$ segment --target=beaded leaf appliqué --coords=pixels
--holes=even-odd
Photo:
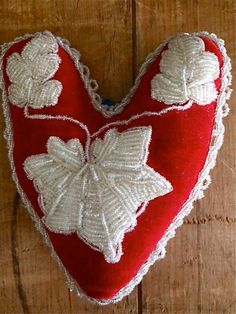
[[[147,165],[148,151],[152,131],[151,127],[138,127],[129,129],[120,133],[115,129],[108,130],[105,134],[103,140],[96,138],[89,147],[89,160],[86,160],[83,148],[78,139],[71,139],[67,143],[56,137],[49,137],[47,144],[47,153],[30,156],[25,160],[24,167],[29,179],[33,180],[36,187],[40,194],[44,215],[44,222],[48,228],[54,232],[66,234],[76,232],[78,236],[93,248],[103,253],[107,262],[113,263],[118,262],[122,254],[122,241],[125,233],[136,226],[138,216],[150,200],[168,193],[172,190],[171,184],[162,176]]]
[[[8,89],[8,96],[11,103],[19,107],[24,107],[25,105],[37,109],[42,108],[45,106],[51,106],[56,105],[62,90],[62,84],[57,80],[51,79],[57,71],[61,60],[57,53],[58,51],[58,45],[56,39],[48,32],[43,32],[34,38],[25,45],[21,53],[13,53],[8,57],[6,70],[11,83]]]
[[[151,94],[152,98],[163,102],[168,105],[177,104],[182,104],[190,100],[200,105],[205,105],[209,104],[217,98],[217,91],[214,82],[219,76],[219,62],[215,54],[205,51],[205,45],[203,40],[197,36],[186,34],[182,34],[170,40],[167,50],[163,51],[160,63],[160,73],[154,76],[151,82]]]

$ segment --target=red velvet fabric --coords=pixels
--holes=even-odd
[[[97,299],[110,299],[135,276],[187,199],[196,182],[207,156],[213,127],[216,102],[209,105],[201,106],[194,104],[192,108],[185,111],[173,111],[161,117],[143,117],[127,126],[118,127],[119,131],[136,126],[144,126],[151,125],[153,131],[149,151],[148,165],[168,179],[173,187],[173,192],[150,202],[144,213],[138,219],[138,223],[134,230],[126,234],[123,243],[123,255],[117,264],[108,264],[101,253],[92,249],[74,234],[65,236],[47,231],[53,245],[62,262],[69,272],[79,285],[88,295]],[[112,118],[106,118],[99,112],[94,109],[80,76],[68,54],[60,47],[59,52],[62,62],[55,76],[63,84],[63,90],[57,105],[39,110],[30,110],[31,114],[36,113],[56,115],[57,114],[70,116],[80,120],[87,125],[90,131],[94,132],[106,123],[122,119],[127,119],[132,115],[146,111],[157,111],[166,106],[162,103],[152,100],[150,94],[150,81],[159,70],[160,56],[150,65],[130,103],[126,106],[122,113]],[[24,117],[23,110],[14,105],[10,105],[10,112],[14,136],[14,144],[13,157],[17,175],[20,185],[24,191],[38,215],[42,218],[42,212],[38,203],[38,195],[31,181],[27,178],[22,166],[25,159],[29,156],[46,152],[46,143],[49,136],[57,136],[65,141],[72,138],[79,138],[84,145],[85,139],[85,133],[81,128],[69,122],[50,120],[31,120]],[[10,83],[5,70],[7,57],[14,52],[20,52],[28,40],[24,40],[14,45],[6,52],[3,63],[5,87],[8,88]],[[216,53],[222,68],[223,60],[218,47],[209,39],[203,38],[207,50]],[[220,77],[215,83],[219,91],[221,82]]]

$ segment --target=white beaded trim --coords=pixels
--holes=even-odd
[[[66,143],[56,137],[49,137],[47,144],[47,154],[32,155],[25,160],[24,167],[29,179],[33,181],[40,196],[40,203],[45,215],[43,219],[46,226],[53,232],[65,234],[76,232],[79,237],[93,248],[103,253],[107,263],[117,263],[123,254],[122,243],[125,233],[134,229],[137,223],[137,216],[141,213],[137,209],[142,205],[157,197],[164,195],[172,190],[171,184],[162,176],[146,165],[148,154],[148,148],[151,138],[151,127],[139,127],[129,129],[120,133],[115,129],[107,130],[103,140],[96,138],[89,147],[89,159],[87,158],[79,139],[71,139]]]
[[[217,154],[223,142],[224,131],[223,118],[228,115],[229,109],[226,102],[230,97],[231,91],[229,87],[231,84],[231,63],[224,46],[224,41],[220,39],[214,34],[210,34],[206,32],[200,32],[193,35],[207,37],[214,41],[222,53],[224,63],[222,69],[222,83],[221,90],[217,98],[217,104],[214,128],[212,134],[212,139],[207,158],[204,167],[199,175],[198,180],[189,197],[181,209],[179,213],[175,218],[144,264],[140,268],[136,275],[132,278],[128,284],[121,289],[113,298],[101,300],[89,297],[79,286],[77,282],[73,279],[63,265],[60,259],[56,253],[50,240],[43,224],[33,209],[31,203],[27,198],[19,184],[14,165],[13,156],[13,148],[14,146],[12,126],[5,88],[2,83],[3,95],[3,108],[6,125],[5,136],[8,146],[8,154],[12,170],[12,176],[18,191],[34,222],[36,227],[43,236],[45,242],[49,247],[52,255],[65,275],[67,280],[68,285],[71,291],[75,291],[78,296],[85,296],[90,302],[101,305],[113,304],[118,302],[131,293],[134,288],[140,283],[143,277],[148,271],[150,267],[158,260],[164,258],[166,251],[166,246],[169,240],[175,236],[176,229],[183,224],[183,220],[191,211],[194,201],[203,197],[204,192],[211,182],[209,172],[215,165]],[[163,48],[173,36],[161,44],[155,51],[148,55],[146,60],[141,67],[134,85],[128,94],[118,106],[114,114],[121,111],[133,96],[140,82],[150,63],[152,63]],[[1,48],[2,52],[2,56],[9,46],[33,35],[25,35],[8,44],[4,44]],[[61,118],[79,124],[71,118],[62,116]],[[63,42],[63,46],[67,46],[70,49],[67,43]],[[98,105],[99,110],[102,111],[99,104]],[[77,57],[78,61],[79,52]]]
[[[7,64],[6,68],[7,74],[11,83],[8,89],[8,96],[11,103],[19,107],[23,107],[26,105],[35,109],[39,109],[45,106],[53,106],[57,104],[58,98],[62,91],[62,84],[58,80],[52,79],[59,67],[61,60],[58,55],[58,46],[55,36],[48,32],[38,34],[27,43],[20,54],[15,52],[10,55],[7,60]]]

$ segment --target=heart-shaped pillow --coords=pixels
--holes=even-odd
[[[175,229],[181,225],[185,216],[191,211],[194,201],[203,197],[203,193],[210,183],[209,171],[214,167],[217,153],[222,144],[224,131],[222,119],[228,112],[226,101],[230,94],[230,61],[226,53],[223,41],[208,33],[180,34],[168,39],[147,57],[131,90],[119,105],[104,104],[97,92],[97,82],[90,79],[88,68],[81,63],[79,52],[69,46],[68,42],[47,32],[22,37],[2,46],[1,70],[2,74],[3,106],[6,123],[6,136],[13,175],[18,191],[49,248],[67,278],[70,288],[78,294],[87,296],[89,300],[101,304],[115,303],[131,292],[155,261],[164,257],[166,244],[175,234]]]

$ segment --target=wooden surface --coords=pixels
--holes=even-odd
[[[212,173],[213,182],[206,193],[206,198],[196,203],[194,209],[181,229],[177,230],[177,236],[169,243],[167,257],[153,267],[149,273],[131,295],[116,305],[103,307],[92,305],[78,298],[67,289],[63,276],[50,256],[40,236],[35,230],[32,222],[26,210],[22,205],[12,181],[7,156],[6,145],[2,135],[0,138],[0,162],[1,166],[0,183],[0,313],[79,313],[83,314],[94,313],[122,313],[148,314],[169,313],[174,314],[217,313],[236,314],[236,282],[235,277],[236,265],[235,246],[236,230],[235,201],[235,160],[236,132],[235,115],[236,93],[230,99],[231,111],[230,116],[225,120],[226,132],[224,145],[219,154],[217,166]],[[73,46],[81,51],[83,63],[88,65],[94,78],[98,80],[102,97],[114,99],[118,101],[124,97],[131,86],[141,64],[147,55],[166,37],[182,31],[189,32],[205,30],[215,33],[226,41],[228,52],[234,63],[236,52],[236,0],[142,0],[138,1],[106,0],[62,0],[58,1],[34,0],[0,0],[0,43],[7,42],[20,35],[46,29],[69,40]],[[4,129],[3,117],[1,113],[0,123],[1,135]]]

